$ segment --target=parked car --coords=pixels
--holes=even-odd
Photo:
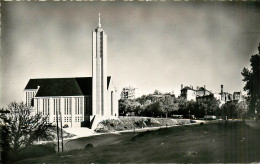
[[[216,116],[214,115],[206,115],[205,114],[204,119],[209,120],[216,120]]]
[[[173,115],[170,117],[178,119],[182,119],[183,117],[183,115]]]

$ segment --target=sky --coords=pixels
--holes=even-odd
[[[98,13],[101,13],[101,24],[108,37],[108,75],[112,76],[113,80],[119,91],[126,86],[137,87],[142,94],[152,93],[155,89],[164,92],[174,92],[178,97],[181,85],[197,87],[205,85],[207,89],[213,92],[220,92],[220,85],[224,84],[224,91],[230,92],[243,91],[243,85],[241,72],[244,67],[249,67],[250,56],[256,54],[258,45],[260,41],[260,7],[258,2],[175,2],[171,1],[161,2],[119,2],[2,2],[1,45],[0,107],[4,106],[13,101],[20,101],[24,99],[23,91],[29,79],[38,78],[81,77],[91,76],[92,40],[92,32],[98,25]]]

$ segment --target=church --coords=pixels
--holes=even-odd
[[[113,84],[111,76],[107,76],[107,36],[104,30],[102,29],[100,21],[100,14],[99,16],[99,23],[97,28],[92,33],[92,77],[83,77],[61,78],[52,78],[30,79],[24,90],[25,101],[27,106],[32,106],[35,114],[40,112],[45,116],[47,116],[47,122],[54,124],[61,121],[63,125],[67,125],[69,127],[82,127],[86,126],[91,127],[91,125],[99,120],[118,116],[118,94]]]

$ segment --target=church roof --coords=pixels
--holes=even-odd
[[[92,77],[75,77],[73,78],[55,78],[35,79],[30,79],[25,88],[25,90],[28,89],[37,89],[38,85],[40,87],[35,97],[54,96],[75,96],[88,95],[92,95]],[[107,76],[107,88],[109,87],[111,76]]]

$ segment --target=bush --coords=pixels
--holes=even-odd
[[[93,145],[92,144],[88,144],[85,146],[85,150],[93,149]]]

